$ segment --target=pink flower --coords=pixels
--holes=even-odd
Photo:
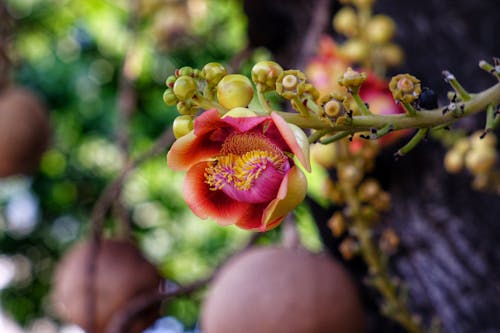
[[[307,184],[304,174],[294,163],[293,156],[310,172],[308,139],[300,128],[288,123],[275,112],[268,116],[257,116],[250,110],[234,109],[221,118],[216,110],[208,110],[195,119],[193,131],[177,140],[171,148],[167,156],[168,166],[175,170],[187,170],[183,188],[184,199],[196,215],[202,218],[212,218],[222,225],[236,224],[240,228],[262,231],[269,230],[279,225],[286,215],[304,199]]]

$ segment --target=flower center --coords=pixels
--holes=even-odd
[[[263,202],[272,199],[276,193],[283,177],[290,167],[287,156],[273,143],[267,138],[257,133],[245,133],[243,134],[234,134],[228,137],[222,146],[221,155],[209,162],[205,171],[205,182],[209,185],[210,191],[222,190],[227,194],[237,200],[252,202]]]

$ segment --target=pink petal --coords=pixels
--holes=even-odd
[[[241,228],[248,230],[261,231],[263,226],[262,222],[263,212],[267,205],[267,202],[262,204],[254,204],[249,207],[241,217],[237,220],[236,225]]]
[[[222,122],[217,110],[213,108],[212,110],[208,110],[204,112],[197,117],[194,122],[194,132],[196,136],[201,136],[207,133],[219,128],[224,127],[224,123]]]
[[[299,136],[297,131],[292,129],[286,121],[280,116],[277,113],[273,112],[271,116],[278,130],[285,141],[290,148],[292,152],[298,159],[307,171],[311,171],[311,168],[308,151],[309,144],[305,135]]]
[[[218,142],[214,142],[210,140],[205,136],[198,137],[192,132],[191,132],[175,141],[167,154],[167,163],[168,167],[174,170],[181,171],[187,169],[192,165],[201,161],[206,160],[218,154],[219,153],[221,144]]]
[[[235,117],[227,116],[223,118],[222,117],[221,121],[229,125],[234,129],[240,132],[246,132],[252,129],[261,124],[265,121],[271,118],[262,116],[244,117]]]
[[[268,202],[275,198],[282,180],[284,176],[269,163],[268,163],[267,167],[255,181],[248,190],[242,190],[235,187],[234,185],[230,184],[225,185],[222,189],[228,196],[236,200],[251,203],[259,203]]]
[[[230,198],[223,191],[211,191],[205,181],[205,171],[207,164],[206,162],[200,162],[191,167],[186,174],[183,187],[183,195],[185,200],[193,212],[202,219],[212,218],[222,225],[228,225],[233,224],[240,219],[242,215],[246,213],[251,205],[247,203],[239,202]]]

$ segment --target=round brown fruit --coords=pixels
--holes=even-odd
[[[231,260],[217,276],[203,305],[201,324],[204,333],[309,333],[319,332],[358,333],[364,332],[364,312],[354,283],[342,266],[330,258],[313,254],[301,249],[289,249],[273,247],[252,249]]]
[[[48,146],[50,131],[48,115],[46,109],[38,98],[32,93],[25,89],[17,87],[4,89],[0,94],[0,177],[5,177],[17,174],[24,174],[33,172],[37,168],[42,154]]]
[[[74,323],[89,331],[90,319],[88,308],[90,294],[89,289],[89,260],[93,260],[96,266],[95,271],[95,287],[96,307],[93,333],[104,333],[112,319],[114,315],[125,309],[129,302],[155,291],[159,286],[161,278],[155,267],[144,258],[139,250],[130,242],[118,240],[103,240],[99,243],[97,256],[91,258],[92,252],[92,242],[86,241],[76,245],[64,257],[56,269],[52,295],[52,301],[56,314],[65,321]],[[159,305],[155,305],[136,316],[129,321],[127,333],[139,333],[152,324],[159,317]]]

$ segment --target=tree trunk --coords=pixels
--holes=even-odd
[[[471,178],[468,174],[450,175],[443,170],[444,150],[439,143],[430,141],[423,143],[408,155],[396,162],[392,155],[398,147],[387,147],[378,159],[374,175],[391,194],[394,208],[384,217],[383,226],[392,226],[401,237],[401,247],[390,263],[393,273],[405,281],[409,287],[411,308],[427,323],[436,315],[441,321],[445,333],[485,333],[500,332],[500,250],[498,244],[500,237],[500,196],[474,191],[470,187]],[[424,0],[418,1],[379,0],[376,5],[376,12],[388,14],[396,20],[398,27],[397,41],[406,50],[407,64],[396,72],[410,72],[438,93],[441,102],[445,101],[446,92],[450,89],[442,80],[441,71],[448,68],[473,93],[493,83],[492,77],[477,67],[478,60],[499,56],[500,4],[497,0],[453,1]],[[261,43],[250,38],[251,43],[267,46],[278,56],[278,60],[288,59],[287,68],[297,57],[293,51],[300,43],[304,44],[305,22],[310,26],[315,19],[304,20],[304,15],[313,13],[315,1],[292,1],[281,5],[283,15],[288,17],[288,24],[296,24],[290,41],[275,37],[282,45]],[[377,294],[364,286],[363,291],[370,317],[370,332],[403,332],[401,328],[379,315],[376,306]],[[334,240],[325,224],[331,213],[322,210],[310,201],[325,246],[338,257],[338,240]],[[345,264],[362,282],[365,267],[358,259]],[[478,129],[484,126],[484,118],[460,121],[460,126],[466,129]],[[250,27],[257,14],[260,21],[273,20],[271,11],[255,11],[249,14]],[[247,0],[246,5],[253,3],[254,9],[267,1]],[[272,35],[287,32],[264,30],[259,33]],[[332,3],[328,8],[336,8],[339,4]],[[305,10],[304,3],[308,3],[310,10]],[[276,8],[280,2],[270,2]]]

